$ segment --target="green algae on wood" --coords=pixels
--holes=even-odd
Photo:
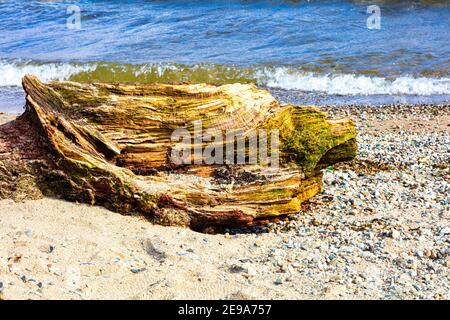
[[[347,142],[356,139],[356,130],[352,121],[348,119],[344,119],[336,120],[326,119],[326,114],[322,112],[317,108],[308,106],[300,107],[291,105],[287,105],[275,116],[268,121],[266,125],[269,128],[277,128],[280,130],[281,148],[282,157],[285,162],[292,162],[302,167],[306,174],[310,174],[314,172],[319,162],[325,157],[327,166],[334,163],[351,159],[356,155],[356,145],[351,145],[351,148],[347,148]],[[340,152],[334,152],[337,150],[343,150]]]

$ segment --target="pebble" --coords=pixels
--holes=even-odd
[[[393,229],[391,233],[391,237],[394,239],[399,239],[401,234],[400,233],[400,232],[394,229]]]
[[[142,272],[146,270],[146,268],[131,268],[130,271],[135,274],[141,273]]]
[[[245,263],[240,263],[231,265],[230,268],[230,272],[235,273],[244,273],[249,276],[253,276],[257,275],[257,271],[256,266],[249,262],[243,262]]]
[[[275,285],[279,285],[283,284],[283,282],[281,278],[277,278],[274,282]]]

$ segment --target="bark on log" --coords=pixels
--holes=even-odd
[[[302,208],[300,204],[322,190],[322,169],[337,162],[349,160],[356,154],[356,129],[350,119],[330,120],[316,107],[281,105],[266,91],[249,84],[236,84],[217,86],[202,84],[191,85],[187,84],[177,85],[159,84],[141,85],[59,82],[43,84],[33,75],[23,77],[23,86],[26,93],[26,111],[19,119],[0,128],[0,154],[10,152],[23,159],[33,159],[33,165],[38,169],[28,170],[30,176],[40,175],[38,186],[45,193],[52,193],[69,200],[103,205],[121,213],[140,212],[160,224],[189,226],[195,229],[229,226],[248,226],[275,216],[296,213]],[[202,164],[175,164],[170,155],[177,144],[170,138],[175,129],[184,128],[194,135],[195,122],[202,121],[202,132],[225,137],[225,132],[242,132],[248,139],[256,129],[279,129],[280,150],[280,168],[270,168],[260,162],[250,165],[206,164],[194,154],[191,158]],[[14,139],[14,130],[19,133],[27,126],[24,136],[30,140],[22,144]],[[5,172],[11,172],[11,165],[0,156],[0,167]],[[203,141],[195,146],[203,149],[212,143]],[[249,160],[251,149],[245,148],[245,160]],[[28,153],[37,153],[31,157],[22,155]],[[40,137],[40,142],[33,140],[34,136]],[[28,160],[23,166],[31,167]]]

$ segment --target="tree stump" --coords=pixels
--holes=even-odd
[[[34,76],[28,75],[23,78],[23,86],[26,93],[26,111],[19,118],[0,127],[0,151],[1,197],[27,198],[20,185],[35,185],[39,192],[64,198],[68,200],[100,205],[123,214],[137,212],[160,224],[189,226],[194,229],[249,226],[267,221],[273,217],[300,212],[302,203],[322,190],[322,169],[335,163],[352,159],[356,153],[356,131],[353,122],[348,119],[331,120],[316,107],[305,106],[281,105],[268,92],[250,84],[233,84],[218,86],[203,84],[155,84],[141,85],[62,82],[42,83]],[[181,160],[173,157],[174,154],[182,154]],[[188,140],[182,138],[177,132],[188,136]]]

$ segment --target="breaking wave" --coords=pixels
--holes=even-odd
[[[21,61],[0,60],[0,87],[15,86],[20,86],[22,77],[26,74],[35,74],[42,80],[46,82],[54,80],[70,80],[82,82],[132,82],[139,83],[162,82],[187,82],[196,83],[203,82],[217,84],[237,82],[246,83],[253,82],[266,87],[309,92],[318,92],[334,95],[445,95],[450,94],[450,78],[438,78],[403,76],[392,78],[352,74],[325,74],[318,71],[305,70],[295,67],[266,66],[262,65],[247,67],[240,67],[232,65],[208,64],[186,65],[170,63],[146,64],[123,64],[104,62],[72,63]]]
[[[397,95],[433,95],[450,94],[450,78],[430,78],[422,77],[416,78],[403,76],[393,79],[388,79],[381,77],[372,77],[361,75],[346,74],[336,75],[325,75],[292,73],[285,69],[277,69],[269,78],[266,84],[269,87],[281,88],[288,90],[297,90],[309,92],[323,92],[328,94],[345,95],[384,95],[388,94]]]

